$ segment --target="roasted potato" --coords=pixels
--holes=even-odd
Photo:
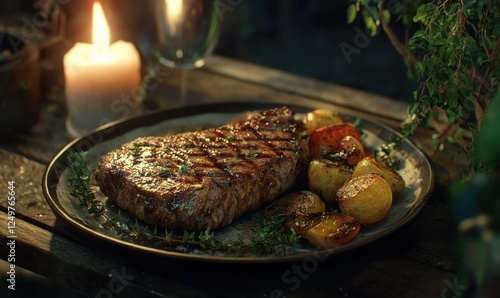
[[[264,217],[269,219],[274,215],[284,214],[286,218],[285,225],[291,229],[294,225],[293,220],[301,216],[306,216],[310,214],[325,212],[326,206],[319,196],[309,191],[300,191],[291,193],[275,201],[264,210]]]
[[[371,173],[352,178],[345,183],[337,192],[337,203],[342,212],[355,218],[361,224],[366,225],[375,223],[385,218],[392,205],[393,197],[391,188],[388,182],[379,174]]]
[[[303,120],[306,130],[308,135],[310,135],[316,130],[321,127],[327,126],[335,124],[340,124],[346,121],[334,111],[325,109],[318,109],[311,112],[307,113]]]
[[[360,135],[356,129],[352,124],[348,123],[342,123],[329,126],[322,127],[318,129],[310,136],[309,140],[310,158],[313,159],[318,157],[322,155],[333,153],[338,150],[340,142],[344,137],[348,136],[352,136],[361,143],[362,141]]]
[[[405,183],[402,177],[395,171],[391,168],[372,157],[364,157],[355,167],[352,176],[354,177],[370,173],[376,173],[382,176],[389,184],[392,190],[392,193],[395,195],[402,191],[405,187]]]
[[[335,204],[336,194],[337,190],[351,177],[353,169],[345,163],[340,161],[333,161],[323,158],[310,161],[307,174],[308,184],[310,190],[321,197],[327,204]]]
[[[361,142],[356,139],[352,136],[346,136],[340,141],[338,150],[343,154],[343,156],[348,164],[353,166],[357,164],[361,160],[365,157],[364,147]]]
[[[325,214],[312,215],[310,221],[306,226],[306,227],[298,231],[299,234],[315,247],[321,249],[333,248],[350,242],[360,231],[360,224],[351,216],[334,213],[323,213]]]

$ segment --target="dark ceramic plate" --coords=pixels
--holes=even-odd
[[[132,256],[140,256],[141,260],[161,261],[168,260],[198,262],[249,263],[266,263],[296,261],[317,254],[317,250],[306,245],[286,255],[270,254],[261,255],[218,252],[207,253],[198,251],[165,250],[130,242],[108,229],[103,228],[99,222],[90,216],[69,193],[66,180],[68,171],[67,160],[68,154],[73,151],[88,151],[88,163],[93,169],[101,155],[128,141],[140,136],[181,132],[222,125],[242,112],[279,106],[278,104],[239,103],[230,104],[225,103],[190,107],[163,111],[106,125],[84,137],[74,140],[56,155],[47,168],[43,178],[43,190],[49,204],[61,222],[84,242],[94,247],[117,255],[124,254]],[[403,162],[398,171],[405,181],[407,187],[395,197],[393,205],[387,217],[377,224],[364,227],[356,238],[348,244],[323,252],[333,255],[354,250],[390,234],[411,221],[421,212],[434,186],[434,175],[432,166],[426,156],[411,143],[405,142],[392,153]],[[216,232],[217,238],[229,241],[243,237],[250,237],[262,220],[262,210],[257,210],[241,217],[228,227]],[[366,119],[361,119],[360,127],[366,134],[365,143],[370,147],[375,148],[400,136],[397,132],[379,123]],[[299,118],[313,108],[291,106]],[[96,185],[97,197],[106,203],[106,197],[100,193]],[[109,212],[117,212],[113,208],[106,204]],[[348,114],[344,116],[353,120]]]

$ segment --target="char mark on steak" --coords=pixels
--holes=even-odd
[[[307,148],[300,136],[302,124],[294,119],[294,113],[285,107],[263,111],[247,120],[197,132],[192,132],[162,137],[141,137],[120,147],[104,155],[98,163],[95,175],[101,191],[123,209],[147,223],[172,229],[203,230],[207,228],[216,229],[227,225],[243,214],[277,198],[284,192],[292,187],[297,178],[307,165]]]

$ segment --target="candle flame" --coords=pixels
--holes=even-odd
[[[102,53],[106,52],[107,48],[109,47],[110,39],[110,30],[107,22],[101,5],[99,2],[95,2],[93,6],[93,28],[92,35],[93,43],[97,50]]]

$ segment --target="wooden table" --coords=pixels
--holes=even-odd
[[[173,268],[149,268],[94,249],[92,243],[82,244],[58,221],[46,202],[41,187],[42,174],[52,157],[71,140],[65,129],[65,108],[60,63],[44,65],[45,97],[42,104],[40,121],[30,132],[17,134],[0,142],[0,233],[1,237],[0,258],[7,260],[10,248],[6,245],[7,227],[7,181],[16,181],[16,232],[15,264],[88,296],[105,297],[348,297],[441,297],[463,291],[465,287],[456,283],[457,255],[454,237],[455,225],[445,193],[446,182],[463,166],[458,163],[437,163],[438,183],[422,214],[408,226],[383,239],[351,253],[319,262],[314,266],[302,262],[235,268],[221,270],[217,266],[195,269],[177,265]],[[306,105],[315,108],[332,108],[372,118],[396,128],[406,115],[406,105],[390,99],[345,87],[320,82],[267,68],[213,55],[204,68],[189,72],[189,105],[213,102],[257,101]],[[150,93],[154,100],[169,95],[176,97],[179,76],[175,71],[163,69],[162,84]],[[429,137],[428,132],[422,130],[415,139]],[[434,159],[442,162],[442,156]]]

